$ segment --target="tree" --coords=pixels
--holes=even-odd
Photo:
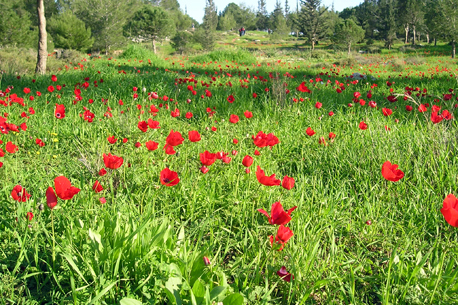
[[[175,35],[171,40],[171,44],[174,49],[182,54],[190,49],[190,45],[193,41],[193,35],[190,33],[186,31],[180,31],[175,34]]]
[[[54,40],[55,47],[66,49],[72,49],[82,51],[88,50],[92,47],[94,40],[91,36],[91,29],[86,27],[83,21],[79,20],[71,11],[66,11],[63,13],[52,17],[48,23],[48,29]]]
[[[102,49],[107,54],[112,47],[122,45],[126,40],[123,34],[123,26],[126,22],[140,6],[138,0],[125,0],[121,1],[115,0],[75,0],[71,1],[67,0],[69,8],[79,19],[85,22],[86,26],[90,27],[93,36],[95,40],[94,43],[93,48]]]
[[[38,47],[37,58],[37,62],[35,72],[37,74],[45,74],[46,70],[46,65],[48,53],[47,50],[47,40],[46,23],[44,3],[43,0],[37,0],[38,27],[39,31]]]
[[[301,0],[302,7],[301,12],[299,17],[300,21],[300,29],[304,34],[309,42],[312,46],[312,50],[314,50],[316,42],[323,38],[326,32],[324,14],[328,10],[325,8],[320,10],[321,0]]]
[[[2,9],[2,16],[0,19],[0,46],[14,46],[18,47],[27,46],[31,46],[30,41],[32,38],[32,33],[30,30],[31,23],[30,18],[30,14],[25,9],[23,5],[20,1],[0,0],[0,6]],[[36,12],[34,12],[35,16]]]
[[[352,19],[346,19],[348,20],[343,20],[336,25],[335,29],[335,33],[333,37],[333,41],[337,43],[341,43],[346,45],[348,50],[348,55],[352,54],[351,53],[351,45],[363,39],[365,32],[363,28],[355,23]]]
[[[279,1],[277,0],[274,11],[272,12],[271,19],[272,20],[271,25],[276,34],[280,35],[284,35],[288,33],[288,28],[286,22],[286,20],[283,14],[283,10]]]
[[[266,1],[264,0],[258,0],[258,10],[256,14],[256,26],[259,30],[263,30],[268,29],[268,16],[266,6]]]
[[[385,45],[389,50],[393,44],[396,37],[396,31],[397,27],[396,20],[397,13],[396,8],[396,0],[382,0],[379,2],[380,10],[380,22],[379,29],[381,36],[385,41]]]
[[[175,24],[169,16],[167,12],[161,7],[144,6],[132,16],[124,26],[124,36],[131,38],[139,38],[145,40],[151,40],[152,42],[154,53],[156,53],[156,40],[175,33]]]
[[[219,19],[218,25],[218,29],[221,30],[226,31],[237,27],[237,24],[235,19],[231,12],[229,12],[224,15],[222,15]]]
[[[217,26],[218,19],[217,17],[216,8],[213,0],[207,0],[205,10],[202,26],[196,37],[198,37],[200,43],[204,49],[208,50],[212,50],[214,47],[216,39],[215,31]]]
[[[440,28],[446,39],[450,39],[452,46],[452,58],[455,58],[456,54],[456,43],[458,39],[458,0],[438,0],[437,3],[440,9],[439,8],[440,15],[436,17],[440,20]]]
[[[434,38],[435,45],[436,45],[437,39],[442,33],[441,32],[441,9],[436,0],[428,0],[426,4],[425,23],[427,27],[427,39],[429,44],[429,37]]]
[[[405,42],[406,43],[408,42],[408,38],[409,28],[411,28],[413,33],[412,38],[412,45],[415,45],[416,29],[421,26],[424,20],[424,0],[399,0],[399,4],[400,6],[399,11],[402,12],[402,19],[406,33]]]

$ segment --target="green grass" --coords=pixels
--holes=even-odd
[[[458,87],[454,75],[458,67],[448,56],[446,46],[431,56],[432,49],[414,53],[387,52],[359,55],[348,59],[328,50],[316,58],[304,56],[276,45],[277,55],[259,56],[243,51],[222,50],[197,57],[178,57],[156,58],[145,50],[132,47],[120,58],[93,58],[77,62],[56,74],[59,81],[53,83],[48,75],[44,77],[4,75],[0,83],[1,90],[14,86],[11,92],[25,98],[25,108],[16,103],[3,109],[12,125],[27,122],[27,130],[0,135],[2,150],[10,140],[19,147],[19,151],[0,158],[1,199],[0,241],[0,304],[119,304],[134,299],[147,304],[203,304],[223,300],[227,304],[458,304],[458,230],[447,223],[440,212],[444,198],[450,193],[457,194],[457,119],[433,124],[430,119],[431,107],[423,114],[417,110],[419,102],[439,105],[456,115],[456,96],[445,102],[442,95]],[[268,210],[278,200],[286,208],[298,206],[287,226],[295,233],[282,251],[272,250],[268,238],[277,231],[257,209]],[[72,200],[60,200],[52,212],[46,205],[46,190],[60,174],[81,190]],[[254,174],[258,165],[269,175],[295,177],[296,183],[292,190],[261,185]],[[218,160],[202,175],[199,152],[227,152],[232,159],[228,165]],[[388,160],[398,165],[406,176],[396,183],[385,180],[381,174],[382,164]],[[102,153],[110,153],[124,158],[124,164],[101,178],[98,173],[104,165]],[[280,142],[272,148],[256,148],[251,137],[261,131],[276,134]],[[185,141],[174,149],[179,153],[167,156],[162,148],[171,129],[181,132]],[[161,185],[159,175],[165,167],[177,172],[181,182],[171,188]],[[15,202],[11,196],[12,187],[20,184],[32,195],[26,203]],[[141,132],[136,124],[149,118],[159,121],[162,128]],[[404,100],[405,87],[427,89],[427,96]],[[355,71],[375,77],[352,84],[346,77]],[[291,283],[283,281],[276,273],[283,265],[295,276]],[[54,115],[55,103],[66,105],[66,117],[58,121]],[[81,88],[82,100],[75,103],[74,87],[85,82],[88,77],[88,89]],[[202,137],[201,142],[191,143],[187,138],[188,130],[198,130]],[[249,175],[241,161],[246,154],[255,158]],[[152,90],[175,100],[147,100]],[[96,115],[92,124],[82,119],[85,106]],[[360,92],[367,105],[362,106],[352,101],[355,91]],[[148,152],[144,143],[150,140],[160,143],[157,150]],[[295,90],[303,80],[311,90],[311,94]],[[97,179],[105,189],[96,194],[91,188]],[[395,103],[388,102],[390,90],[401,95]],[[346,90],[336,94],[335,81],[345,83]],[[20,117],[30,106],[36,110],[28,119]],[[47,86],[66,85],[61,91],[47,92]],[[236,125],[229,122],[230,114],[237,114],[241,119]],[[384,107],[392,109],[394,113],[386,118],[381,112]],[[159,110],[157,117],[148,112],[153,103]],[[361,120],[369,124],[367,131],[357,128]],[[180,116],[174,119],[169,112],[180,109]],[[31,222],[25,218],[28,210],[35,214]],[[305,132],[309,126],[317,133],[310,137]],[[108,144],[109,135],[119,139],[115,144]],[[236,98],[232,105],[225,100],[230,94]],[[377,102],[377,108],[369,108],[368,100]],[[34,142],[41,138],[46,144],[43,148]],[[204,266],[203,256],[210,258],[210,266]],[[254,112],[248,120],[243,114],[247,110]],[[414,111],[406,112],[405,105],[413,105]],[[133,87],[137,87],[138,99],[133,98]],[[327,138],[331,131],[337,135],[332,141]],[[186,88],[194,84],[195,96]],[[205,89],[211,90],[212,97],[205,97]],[[31,88],[31,94],[23,94],[23,88]],[[319,144],[319,137],[324,137],[327,145]],[[112,118],[104,116],[109,106]],[[184,118],[187,112],[194,113],[191,119]],[[314,108],[317,101],[323,104],[321,109]],[[216,111],[210,118],[207,107]],[[373,98],[365,98],[370,89]]]

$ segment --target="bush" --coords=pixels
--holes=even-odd
[[[95,40],[91,36],[91,29],[86,27],[84,22],[79,19],[70,11],[67,11],[62,14],[60,14],[51,18],[48,23],[48,30],[54,40],[56,47],[66,49],[72,49],[81,51],[85,51],[91,48]]]
[[[152,50],[149,50],[137,44],[130,44],[119,57],[123,59],[137,59],[146,60],[148,59],[153,60],[157,60],[158,58],[157,57]]]
[[[182,54],[185,52],[189,51],[191,47],[191,43],[193,42],[193,35],[190,33],[186,31],[180,31],[182,32],[177,32],[175,36],[171,39],[171,44],[174,49]]]
[[[221,61],[225,60],[239,62],[237,63],[246,62],[244,63],[251,62],[255,62],[256,58],[250,53],[246,51],[242,50],[219,50],[208,53],[204,55],[196,56],[192,61],[198,62]]]

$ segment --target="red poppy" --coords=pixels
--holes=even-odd
[[[47,206],[52,210],[57,204],[57,198],[55,194],[54,190],[52,187],[48,187],[48,188],[46,191]]]
[[[251,166],[253,162],[253,158],[251,156],[247,155],[246,155],[242,161],[242,163],[245,167],[249,167]]]
[[[333,139],[337,136],[332,132],[330,132],[329,135],[329,139]]]
[[[28,212],[26,213],[28,221],[31,221],[32,220],[34,216],[32,212]]]
[[[315,108],[320,109],[322,107],[322,103],[318,102],[316,102],[315,107]]]
[[[105,166],[110,169],[116,169],[120,167],[123,163],[123,158],[121,157],[116,156],[109,153],[108,155],[104,154],[103,153],[103,158]]]
[[[153,121],[150,117],[148,120],[148,127],[152,129],[158,129],[160,128],[159,123],[158,121]]]
[[[57,82],[57,76],[55,75],[53,75],[52,74],[51,79],[53,82]]]
[[[24,88],[23,91],[25,94],[29,94],[31,92],[30,88]]]
[[[161,184],[165,185],[166,186],[173,186],[179,183],[180,180],[178,176],[177,172],[172,171],[167,168],[166,168],[161,171],[160,176]]]
[[[385,179],[390,181],[395,182],[403,178],[404,177],[404,173],[400,170],[398,169],[398,165],[396,164],[392,164],[388,161],[386,161],[382,166],[382,174]]]
[[[284,281],[289,282],[291,281],[291,278],[294,279],[294,276],[290,273],[287,270],[285,266],[282,266],[280,270],[278,272],[277,270],[277,275],[281,277]]]
[[[209,170],[206,166],[202,166],[200,169],[200,171],[204,174],[206,174]]]
[[[273,174],[270,176],[266,176],[264,170],[263,171],[259,165],[257,167],[256,175],[258,182],[264,185],[269,186],[273,186],[280,185],[281,183],[281,181],[277,179],[275,179],[275,174]]]
[[[413,107],[409,105],[406,105],[406,111],[410,112],[411,111],[413,110]]]
[[[142,132],[146,132],[148,129],[148,124],[144,121],[140,121],[137,126]]]
[[[180,132],[174,132],[173,129],[172,129],[166,139],[166,143],[171,146],[173,147],[179,145],[183,143],[184,139],[181,134]]]
[[[238,122],[239,121],[239,117],[237,115],[231,114],[230,117],[229,122],[234,124]]]
[[[151,151],[153,151],[157,149],[158,147],[158,143],[153,141],[147,141],[145,144],[146,148]]]
[[[70,181],[64,176],[59,176],[54,179],[54,181],[56,193],[59,198],[63,200],[69,200],[73,198],[73,196],[80,192],[80,189],[73,186],[72,186]]]
[[[102,186],[98,180],[96,180],[92,188],[96,193],[101,193],[99,192],[103,191],[103,187]]]
[[[107,139],[110,144],[112,144],[116,143],[117,139],[113,136],[109,136]]]
[[[226,155],[225,154],[222,158],[222,162],[228,164],[231,162],[232,158],[231,158]]]
[[[253,142],[257,147],[264,147],[269,146],[273,147],[275,145],[279,143],[279,139],[272,133],[266,134],[261,131],[260,130],[256,136],[252,136]]]
[[[284,247],[288,240],[294,235],[292,231],[293,230],[291,230],[283,225],[280,225],[278,229],[277,233],[275,237],[275,243],[281,245],[280,249],[277,251],[281,251]],[[268,238],[270,238],[271,245],[272,247],[274,243],[274,239],[272,235]]]
[[[315,132],[311,127],[308,127],[306,131],[306,133],[308,136],[312,136],[316,133]]]
[[[431,115],[431,121],[435,124],[436,124],[442,121],[443,119],[442,115],[438,115],[438,113],[436,112],[432,112]]]
[[[26,202],[31,196],[31,195],[27,193],[26,189],[24,188],[20,185],[16,185],[13,189],[11,193],[12,198],[16,201],[21,202]]]
[[[233,103],[235,101],[235,97],[234,99],[233,95],[229,95],[227,98],[227,100],[229,103]]]
[[[247,118],[252,118],[253,116],[252,112],[251,112],[247,110],[244,112],[244,116]]]
[[[418,111],[421,112],[426,112],[427,111],[427,107],[423,104],[422,104],[418,107]]]
[[[266,211],[262,209],[258,209],[257,211],[261,213],[267,217],[270,224],[277,225],[284,225],[291,221],[291,213],[298,207],[296,206],[292,207],[292,208],[285,212],[280,202],[274,202],[276,203],[272,204],[271,210],[271,214],[269,215]]]
[[[458,201],[456,197],[452,194],[450,194],[444,199],[443,203],[443,207],[441,210],[441,212],[445,219],[450,225],[454,227],[458,227]]]
[[[209,166],[213,164],[216,160],[217,159],[217,155],[215,153],[211,153],[207,151],[203,152],[205,153],[200,153],[200,160],[203,165]]]
[[[305,84],[305,82],[303,82],[295,89],[298,91],[302,92],[311,93],[310,89],[308,89],[308,88]]]
[[[45,145],[45,143],[40,139],[36,139],[36,141],[35,141],[37,145],[41,146],[39,147],[44,147]]]
[[[176,154],[176,150],[175,152],[174,147],[167,144],[166,144],[163,149],[164,149],[166,154],[168,155],[172,155]]]
[[[361,97],[361,93],[359,92],[355,92],[353,93],[354,99],[359,99],[357,98]]]
[[[10,140],[9,143],[8,141],[5,147],[6,151],[12,154],[17,152],[18,150],[18,146],[14,145]]]
[[[194,142],[199,142],[201,139],[201,137],[198,131],[189,131],[188,133],[188,137],[189,141]]]
[[[187,119],[191,119],[193,116],[192,112],[187,112],[185,116]]]
[[[295,179],[291,177],[286,176],[283,178],[282,187],[288,190],[290,190],[294,187],[295,183]],[[324,141],[324,138],[323,139]]]
[[[233,140],[233,144],[238,144],[238,140],[234,138]]]
[[[218,129],[214,126],[212,126],[211,129],[212,131],[216,132],[217,130]]]
[[[62,105],[56,104],[55,115],[55,117],[59,119],[63,119],[65,116],[65,107],[62,103]]]
[[[359,127],[361,130],[365,130],[369,127],[368,126],[363,120],[361,123],[360,121]]]
[[[104,168],[103,168],[99,171],[98,175],[99,173],[99,176],[103,176],[108,173],[107,172]]]
[[[390,116],[392,114],[392,110],[387,108],[382,108],[382,112],[384,116]]]

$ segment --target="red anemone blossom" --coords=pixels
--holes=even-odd
[[[227,98],[227,100],[229,103],[233,103],[235,100],[234,96],[233,95],[229,95]]]
[[[231,115],[230,116],[229,122],[234,124],[238,122],[239,121],[239,117],[236,115],[233,114]]]
[[[8,141],[5,147],[6,151],[12,154],[17,152],[18,150],[18,146],[14,145],[10,140],[9,143]]]
[[[306,134],[309,136],[313,136],[315,133],[315,131],[310,127],[309,126],[306,130]]]
[[[103,191],[103,187],[102,186],[98,180],[96,180],[92,188],[96,193],[101,193],[99,192]]]
[[[207,151],[203,152],[205,153],[200,153],[200,160],[202,164],[202,165],[209,166],[213,164],[216,160],[217,159],[217,155],[215,153],[211,153]]]
[[[103,158],[105,166],[110,169],[116,169],[120,167],[123,163],[123,158],[121,157],[116,156],[109,153],[108,155],[104,154],[103,153]]]
[[[189,141],[194,142],[199,142],[201,139],[201,137],[198,131],[189,131],[188,133],[188,137]]]
[[[277,270],[277,275],[281,277],[284,281],[289,282],[291,281],[291,278],[294,279],[294,276],[290,273],[287,270],[285,266],[282,266],[280,270],[278,272]]]
[[[259,165],[257,167],[256,175],[258,182],[264,185],[269,186],[275,186],[280,185],[281,181],[282,180],[275,179],[275,174],[273,174],[270,176],[266,176],[264,170],[263,171]]]
[[[48,188],[46,191],[47,206],[52,210],[57,204],[57,198],[54,191],[52,187],[48,187]]]
[[[396,164],[391,164],[390,161],[386,161],[382,166],[382,170],[381,170],[383,177],[387,180],[394,182],[398,181],[404,177],[404,173],[400,170],[398,169],[398,165]]]
[[[157,149],[158,147],[158,143],[153,141],[147,141],[145,144],[146,148],[151,151],[153,151]]]
[[[175,133],[172,129],[166,139],[166,143],[171,146],[173,147],[179,145],[183,143],[184,139],[181,134],[181,133],[177,131]]]
[[[148,130],[148,126],[147,122],[143,121],[139,121],[137,126],[142,132],[146,132]]]
[[[72,186],[70,181],[64,176],[59,176],[54,179],[54,181],[56,193],[59,198],[63,200],[69,200],[73,198],[73,196],[80,192],[80,189],[73,186]]]
[[[281,251],[284,247],[288,240],[294,235],[292,230],[286,227],[283,226],[285,225],[280,225],[278,229],[277,233],[275,237],[275,243],[281,245],[280,249],[277,251]],[[274,243],[274,239],[272,235],[269,237],[272,247]]]
[[[285,176],[283,179],[282,183],[282,187],[288,190],[290,190],[294,187],[295,183],[295,179],[291,177]],[[324,137],[323,140],[324,142]]]
[[[293,211],[298,207],[296,206],[292,207],[292,208],[285,212],[280,202],[274,202],[276,203],[272,204],[271,210],[271,214],[269,215],[266,211],[262,209],[258,209],[257,211],[261,213],[267,217],[270,224],[277,225],[284,225],[290,222],[291,218],[290,216]]]
[[[246,155],[242,161],[242,163],[245,167],[249,167],[251,166],[253,162],[253,158],[251,156],[247,155]]]
[[[20,185],[16,185],[13,189],[11,193],[12,198],[16,201],[21,202],[26,202],[31,196],[29,193],[28,194],[25,188],[24,188]]]
[[[447,223],[454,227],[458,227],[458,201],[456,197],[452,194],[450,194],[444,199],[443,203],[443,207],[441,210],[441,212],[445,219]]]
[[[361,130],[365,130],[369,127],[368,126],[363,120],[361,123],[360,121],[359,127]]]
[[[162,184],[166,186],[173,186],[179,183],[180,180],[178,176],[177,172],[172,171],[167,168],[166,168],[162,170],[160,174],[160,178],[161,184]]]
[[[55,113],[54,113],[56,118],[59,119],[63,119],[65,116],[65,107],[62,103],[61,105],[57,104],[56,103]]]

